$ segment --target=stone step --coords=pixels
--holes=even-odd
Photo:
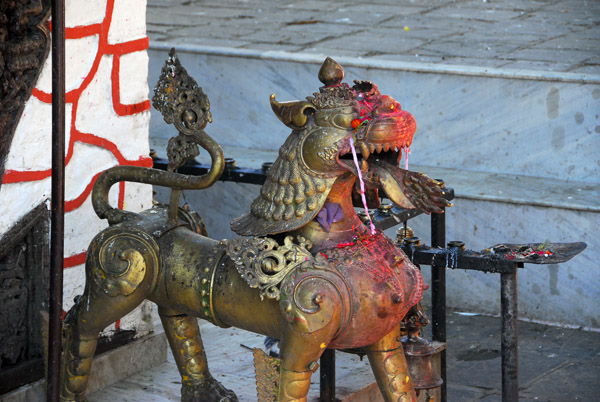
[[[341,57],[337,60],[345,66],[347,81],[354,79],[368,79],[377,84],[382,92],[394,96],[416,119],[418,128],[414,138],[411,159],[413,163],[440,168],[530,176],[600,184],[600,167],[597,156],[600,146],[600,75],[497,69],[463,66],[445,66]],[[196,79],[210,98],[214,122],[208,128],[221,144],[245,148],[276,150],[287,136],[287,130],[272,114],[268,100],[272,92],[280,101],[301,99],[317,90],[320,85],[316,76],[325,55],[295,54],[278,51],[268,52],[180,45],[179,54],[183,64]],[[151,46],[149,83],[156,82],[169,45]],[[168,137],[172,131],[165,127],[161,117],[154,112],[151,123],[151,137]]]

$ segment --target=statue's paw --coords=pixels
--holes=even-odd
[[[407,171],[403,181],[407,189],[406,196],[415,207],[427,213],[441,213],[445,207],[451,207],[452,205],[449,201],[444,198],[445,192],[442,182],[432,179],[423,173]]]
[[[182,402],[238,402],[239,400],[234,392],[226,388],[219,382],[212,377],[198,384],[185,384],[182,386],[181,399]]]

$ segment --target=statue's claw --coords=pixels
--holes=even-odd
[[[409,200],[416,208],[428,213],[443,213],[443,208],[453,206],[450,202],[444,198],[445,192],[442,182],[430,178],[426,175],[418,172],[406,171],[403,179],[403,183],[406,188],[406,195]]]
[[[431,179],[426,175],[422,173],[405,170],[391,164],[378,161],[374,161],[370,163],[371,169],[370,183],[376,184],[382,188],[385,193],[393,203],[403,208],[412,209],[419,209],[426,213],[443,213],[443,208],[453,206],[444,198],[445,192],[443,182]]]
[[[198,384],[183,384],[181,392],[181,402],[237,402],[239,401],[234,392],[226,388],[219,382],[210,376],[209,376],[206,380]]]

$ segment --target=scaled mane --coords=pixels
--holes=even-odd
[[[260,194],[252,203],[250,212],[231,221],[231,229],[239,235],[248,236],[262,236],[291,231],[303,226],[315,218],[325,201],[336,177],[331,175],[321,174],[310,169],[305,164],[301,156],[303,142],[312,131],[305,129],[301,131],[293,131],[279,151],[279,156],[267,173],[267,180],[260,190]]]

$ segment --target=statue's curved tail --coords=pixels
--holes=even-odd
[[[224,167],[224,156],[221,148],[209,135],[204,135],[201,146],[209,152],[212,163],[210,169],[206,174],[199,176],[184,175],[175,172],[135,166],[116,166],[107,170],[100,175],[94,186],[92,196],[92,204],[97,215],[102,219],[107,219],[111,224],[120,222],[129,212],[120,210],[111,206],[108,197],[110,188],[118,182],[125,181],[168,187],[179,190],[198,189],[203,189],[212,185],[222,174]]]
[[[169,56],[162,69],[161,75],[155,89],[152,105],[161,112],[166,122],[175,126],[179,132],[178,136],[170,139],[167,149],[169,161],[168,171],[134,166],[116,166],[107,170],[100,175],[93,188],[92,203],[96,214],[102,219],[107,219],[111,225],[120,222],[126,217],[134,214],[111,206],[108,197],[111,187],[118,182],[124,181],[168,187],[172,188],[171,209],[176,211],[178,207],[180,190],[203,189],[212,185],[222,174],[224,167],[224,156],[221,147],[204,130],[207,123],[212,121],[209,99],[195,81],[181,65],[174,49],[170,50]],[[207,150],[211,158],[211,167],[206,174],[199,176],[184,175],[174,172],[189,159],[193,158],[199,154],[198,146]]]

